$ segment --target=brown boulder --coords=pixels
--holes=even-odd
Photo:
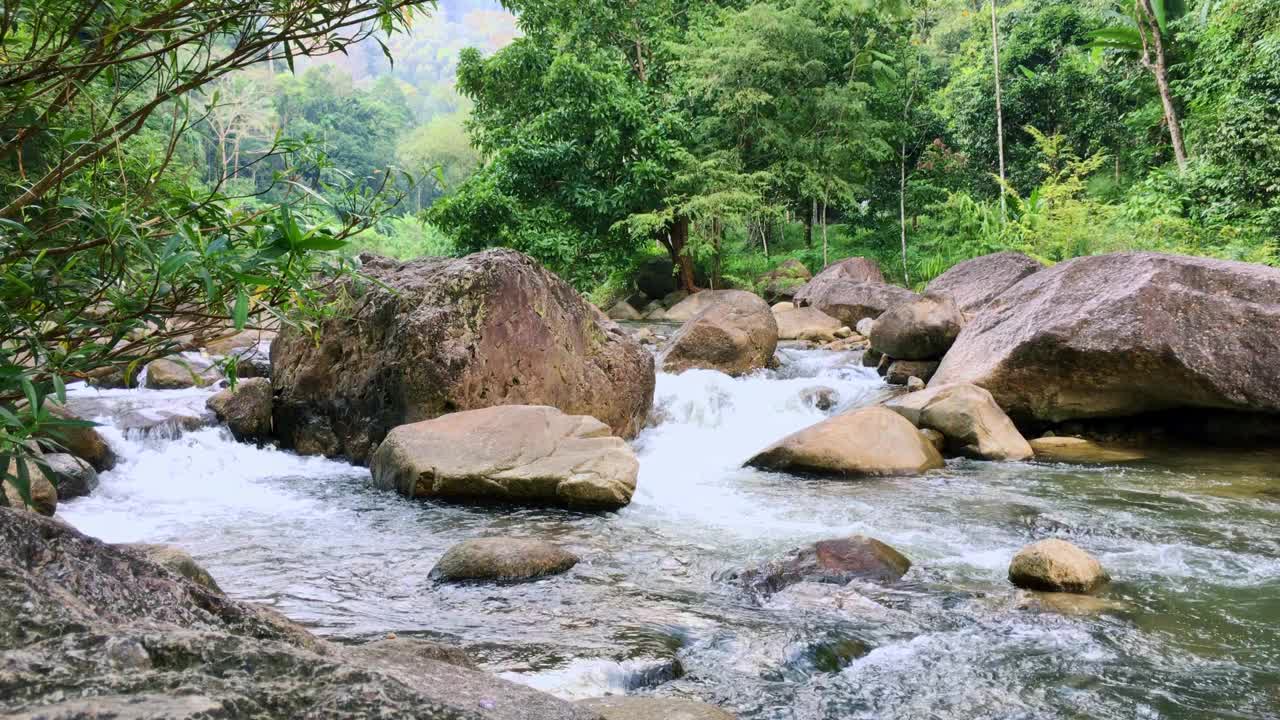
[[[196,387],[206,387],[218,381],[222,377],[210,361],[188,357],[174,356],[169,358],[161,358],[148,363],[145,370],[144,386],[149,389],[182,389]]]
[[[1108,464],[1138,461],[1145,458],[1145,453],[1131,448],[1105,445],[1091,440],[1075,437],[1049,437],[1032,439],[1029,444],[1037,460],[1079,464]]]
[[[926,289],[928,295],[938,294],[950,296],[963,313],[971,315],[979,311],[996,297],[1026,277],[1044,268],[1042,264],[1033,258],[1017,252],[1000,252],[970,259],[954,266],[930,282]]]
[[[926,384],[935,373],[940,364],[938,361],[918,360],[894,360],[885,367],[884,377],[887,383],[894,385],[908,385],[911,378],[915,377]],[[885,359],[889,356],[881,356]]]
[[[30,502],[29,509],[44,516],[53,516],[56,511],[59,497],[54,485],[34,462],[26,461]],[[2,481],[4,498],[0,498],[0,505],[5,504],[13,508],[24,508],[28,507],[14,481],[6,479]],[[8,462],[8,477],[16,477],[18,468],[16,459]]]
[[[778,342],[778,326],[768,305],[758,296],[743,290],[717,291],[718,299],[683,325],[673,336],[658,361],[665,371],[677,373],[693,368],[714,369],[733,376],[738,376],[768,366],[772,359]],[[706,292],[690,297],[686,303]]]
[[[118,545],[122,549],[139,554],[148,560],[209,590],[219,593],[223,592],[211,575],[191,557],[189,553],[174,546],[161,544],[131,543]]]
[[[925,295],[895,306],[878,317],[870,331],[869,339],[872,347],[884,354],[900,360],[928,360],[941,358],[951,346],[962,329],[963,318],[954,301],[947,296]]]
[[[1022,460],[1032,457],[1032,448],[986,390],[973,385],[956,385],[936,386],[887,401],[884,406],[898,413],[918,427],[932,429],[942,433],[956,450],[967,456],[991,460]]]
[[[634,436],[642,426],[652,403],[654,383],[653,357],[569,286],[527,256],[501,248],[459,258],[425,258],[403,263],[366,255],[363,274],[378,282],[344,287],[356,298],[348,311],[321,324],[318,345],[311,335],[290,329],[281,332],[272,346],[275,434],[283,446],[304,452],[347,457],[362,464],[391,428],[461,410],[521,403],[549,405],[569,413],[595,416],[624,438]]]
[[[1063,540],[1049,539],[1031,544],[1021,549],[1012,559],[1009,569],[1009,579],[1014,585],[1024,589],[1051,592],[1091,593],[1110,579],[1097,559],[1077,546]]]
[[[865,283],[884,284],[885,280],[883,275],[875,261],[864,257],[850,257],[828,266],[822,270],[794,294],[796,303],[801,305],[812,304],[811,297],[822,292],[832,283],[842,281]]]
[[[1058,422],[1075,418],[1131,416],[1147,412],[1192,408],[1216,408],[1280,414],[1280,303],[1280,269],[1251,264],[1143,252],[1077,258],[1033,274],[997,297],[967,325],[945,358],[932,383],[972,382],[989,390],[1002,408],[1017,422],[1043,421]]]
[[[116,455],[104,438],[94,427],[52,427],[49,436],[64,447],[67,452],[88,462],[99,472],[112,469],[116,463]],[[45,407],[56,417],[63,420],[71,420],[83,422],[83,418],[61,405],[49,403]]]
[[[737,294],[746,291],[734,290],[704,290],[693,294],[687,294],[669,307],[665,314],[664,319],[671,322],[686,322],[704,311],[721,302],[733,298]]]
[[[859,282],[851,280],[836,280],[823,285],[805,296],[803,302],[797,294],[797,304],[814,307],[835,318],[843,325],[854,327],[864,318],[877,318],[889,309],[919,297],[914,293],[902,287],[874,282]]]
[[[893,411],[880,407],[870,407],[835,416],[786,437],[752,457],[746,464],[764,469],[848,476],[916,474],[943,466],[943,459],[937,451],[917,430],[915,426]]]
[[[818,582],[845,584],[855,579],[882,582],[896,582],[911,568],[911,561],[892,547],[876,539],[860,535],[854,535],[849,537],[825,540],[792,551],[787,558],[739,573],[735,578],[755,590],[761,592],[773,593],[800,582]]]
[[[583,508],[617,508],[630,503],[640,465],[626,442],[610,434],[610,428],[592,417],[568,415],[546,406],[510,405],[461,412],[392,429],[371,459],[373,485],[411,497],[438,498],[451,500],[563,506]]]
[[[441,582],[487,581],[509,583],[536,579],[544,576],[562,573],[572,568],[578,561],[577,556],[548,542],[530,538],[500,537],[486,537],[461,542],[449,548],[430,572],[430,577]]]
[[[610,319],[624,321],[637,321],[643,319],[643,316],[632,304],[625,300],[620,300],[609,309],[607,314]]]
[[[214,412],[219,421],[224,422],[237,440],[246,441],[266,439],[271,436],[273,398],[271,382],[264,378],[251,378],[240,381],[235,388],[228,388],[218,392],[207,400],[206,404],[209,409]]]
[[[845,326],[838,320],[813,307],[802,307],[772,312],[777,325],[779,340],[805,340],[824,343],[836,340],[838,331]]]

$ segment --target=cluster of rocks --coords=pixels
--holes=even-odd
[[[29,506],[13,483],[5,482],[0,497],[0,506],[29,509],[46,516],[53,516],[60,500],[67,500],[88,495],[99,486],[98,473],[112,469],[116,465],[117,457],[103,436],[94,427],[77,425],[64,425],[55,428],[48,439],[57,443],[59,452],[46,452],[37,446],[31,448],[37,459],[25,461],[30,493]],[[82,419],[63,406],[49,402],[46,406],[53,418],[82,422]],[[17,459],[9,459],[7,470],[10,477],[18,475]]]

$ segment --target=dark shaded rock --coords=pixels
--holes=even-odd
[[[579,561],[573,554],[545,541],[529,538],[501,537],[487,537],[464,541],[449,548],[429,573],[431,578],[443,582],[489,581],[510,583],[530,580],[567,571]]]
[[[683,325],[672,337],[668,346],[659,357],[659,362],[665,371],[678,373],[692,368],[714,369],[733,376],[738,376],[769,366],[778,343],[778,325],[768,305],[759,297],[746,291],[716,291],[717,299]],[[711,291],[703,291],[680,304],[691,302]]]
[[[883,354],[868,346],[864,351],[862,356],[861,363],[863,367],[874,368],[878,368],[880,365],[884,356]]]
[[[5,481],[3,485],[3,496],[0,500],[0,504],[17,509],[28,509],[43,516],[54,516],[58,503],[58,494],[54,485],[34,462],[26,461],[27,476],[29,485],[30,506],[23,498],[20,492],[13,482]],[[18,469],[17,460],[10,460],[8,464],[8,472],[11,477],[15,477]]]
[[[1146,253],[1121,253],[1073,259],[1032,274],[997,297],[967,325],[945,358],[932,383],[971,382],[990,391],[999,405],[1018,423],[1055,422],[1078,418],[1131,416],[1159,410],[1213,408],[1280,414],[1280,304],[1280,269],[1228,261]]]
[[[637,270],[635,277],[635,287],[650,298],[662,298],[676,290],[677,283],[674,273],[674,265],[668,257],[653,257],[643,262]]]
[[[58,498],[62,501],[89,495],[99,485],[99,477],[91,464],[82,459],[66,453],[45,454],[44,459],[53,474]]]
[[[1001,252],[970,259],[954,266],[930,282],[926,289],[927,294],[940,294],[950,296],[962,312],[974,315],[992,300],[1024,278],[1044,268],[1038,260],[1017,252]]]
[[[885,369],[884,376],[887,383],[895,385],[907,385],[910,378],[915,377],[926,383],[930,380],[936,372],[940,364],[938,361],[923,361],[893,360]]]
[[[389,287],[390,291],[371,283],[344,288],[356,297],[348,311],[322,324],[318,346],[309,334],[285,329],[272,346],[275,433],[283,445],[301,452],[346,456],[362,464],[391,428],[457,411],[509,404],[539,404],[600,419],[622,437],[633,437],[642,427],[653,399],[654,358],[623,330],[584,300],[574,289],[523,254],[499,248],[460,258],[425,258],[405,263],[365,255],[364,274]]]
[[[890,546],[876,539],[860,535],[854,535],[849,537],[825,540],[792,551],[788,557],[742,572],[735,578],[758,592],[773,593],[800,582],[814,582],[844,584],[854,580],[866,580],[885,583],[898,581],[911,567],[911,561]]]
[[[877,318],[891,308],[913,300],[919,296],[904,288],[877,282],[858,282],[851,280],[837,280],[828,283],[824,283],[822,287],[807,294],[802,304],[814,307],[835,318],[847,327],[856,327],[857,323],[866,318]],[[797,303],[801,304],[797,293]]]
[[[834,282],[845,281],[863,283],[884,284],[884,277],[874,260],[863,257],[851,257],[832,264],[822,270],[794,294],[796,305],[809,305],[816,304],[812,299],[814,295],[824,293]],[[851,327],[856,323],[857,319],[848,323]]]
[[[208,399],[207,407],[214,412],[220,422],[224,422],[237,440],[244,441],[264,440],[271,437],[273,397],[271,381],[265,378],[251,378],[240,381],[235,388],[228,388],[218,392]]]
[[[4,669],[0,676],[0,712],[8,717],[125,718],[368,718],[450,720],[598,720],[594,713],[534,690],[472,670],[418,656],[400,663],[393,652],[366,658],[320,640],[272,611],[230,599],[164,569],[141,556],[85,536],[67,526],[35,515],[0,508],[0,645]]]
[[[929,360],[941,358],[951,346],[962,329],[963,317],[953,300],[946,296],[931,295],[918,297],[893,307],[878,317],[871,329],[869,337],[871,346],[882,353],[900,360]]]

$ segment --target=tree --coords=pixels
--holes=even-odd
[[[202,185],[187,133],[207,121],[191,96],[232,73],[264,63],[333,52],[376,34],[404,28],[419,1],[279,2],[263,0],[229,0],[216,6],[194,0],[46,0],[16,5],[0,16],[0,176],[6,191],[0,203],[0,471],[29,499],[27,461],[32,459],[31,443],[56,444],[44,398],[61,395],[64,379],[87,379],[112,371],[131,373],[142,362],[182,347],[183,339],[229,324],[242,328],[269,314],[284,321],[306,324],[309,316],[333,311],[318,300],[321,287],[347,268],[341,258],[320,253],[343,246],[345,238],[371,224],[395,199],[366,184],[318,209],[314,196],[298,187],[293,178],[326,161],[304,143],[278,140],[270,153],[291,157],[273,179],[283,199],[273,205],[238,203],[222,194],[220,182]],[[340,212],[342,222],[330,222],[330,209]],[[12,459],[18,475],[7,476]]]

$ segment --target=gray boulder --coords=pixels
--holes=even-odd
[[[884,284],[885,280],[883,275],[875,261],[864,257],[850,257],[827,266],[793,294],[797,305],[813,304],[812,297],[823,292],[833,283],[840,281],[848,281],[860,283]]]
[[[972,315],[981,310],[992,300],[1024,278],[1044,268],[1042,264],[1033,258],[1017,252],[1000,252],[971,259],[957,264],[930,282],[926,289],[926,294],[951,296],[962,313]]]
[[[931,360],[941,358],[951,346],[962,329],[964,319],[955,303],[950,297],[938,295],[925,295],[895,306],[878,317],[870,331],[869,339],[872,347],[884,354],[899,360]]]
[[[89,495],[99,485],[99,476],[90,463],[67,453],[54,453],[43,456],[54,476],[57,495],[60,500],[68,500]]]
[[[578,562],[577,556],[548,542],[531,538],[499,537],[488,537],[464,541],[449,548],[429,573],[431,578],[443,582],[490,581],[508,583],[526,581],[567,571]]]

